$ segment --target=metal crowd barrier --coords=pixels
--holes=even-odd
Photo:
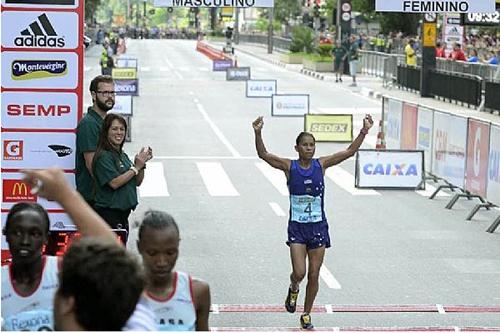
[[[255,44],[268,45],[268,36],[259,34],[239,34],[239,43],[251,43]],[[288,39],[280,37],[273,36],[273,49],[277,49],[279,51],[288,51],[290,47],[291,43],[291,39]]]
[[[459,198],[479,199],[480,203],[474,206],[470,213],[466,216],[466,220],[472,220],[473,216],[482,208],[490,209],[500,204],[500,125],[470,117],[461,116],[422,105],[405,102],[399,99],[384,96],[382,109],[383,129],[387,149],[416,150],[424,150],[424,159],[425,171],[429,174],[428,178],[440,183],[429,199],[433,199],[442,189],[449,189],[455,194],[445,207],[451,210]],[[486,231],[492,233],[500,226],[500,214]]]
[[[399,87],[405,88],[414,91],[420,91],[420,84],[421,80],[420,76],[420,68],[411,66],[397,65],[397,82]]]
[[[449,102],[454,101],[459,101],[463,103],[467,103],[468,106],[473,105],[477,107],[481,104],[482,90],[483,79],[479,76],[456,73],[452,73],[433,70],[434,71],[430,71],[429,80],[430,87],[429,92],[435,96],[445,98],[443,99],[448,99]]]
[[[486,81],[485,84],[485,102],[484,107],[489,110],[495,110],[500,111],[500,82],[492,82]]]

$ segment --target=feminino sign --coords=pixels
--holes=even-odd
[[[489,13],[495,11],[495,3],[491,0],[425,0],[421,1],[413,0],[376,0],[376,12],[395,12],[418,13],[435,13],[439,12],[444,13]]]

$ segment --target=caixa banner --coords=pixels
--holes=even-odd
[[[424,172],[424,151],[383,150],[385,151],[371,150],[358,150],[356,157],[355,184],[356,188],[404,189],[425,189]]]

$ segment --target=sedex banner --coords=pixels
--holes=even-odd
[[[353,139],[353,118],[352,114],[333,114],[329,115],[323,114],[306,114],[304,117],[304,131],[308,132],[314,135],[316,141],[321,142],[351,142]]]

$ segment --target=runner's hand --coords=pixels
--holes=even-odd
[[[368,130],[373,126],[373,120],[370,114],[366,114],[365,118],[363,120],[363,128],[364,128]]]
[[[47,200],[60,202],[64,198],[69,197],[69,193],[74,190],[69,185],[64,173],[61,169],[55,168],[49,168],[51,169],[37,170],[22,170],[21,172],[25,174],[24,180],[31,188],[31,192],[47,199]]]
[[[254,131],[259,132],[262,130],[264,124],[263,117],[264,116],[259,116],[252,124]]]

